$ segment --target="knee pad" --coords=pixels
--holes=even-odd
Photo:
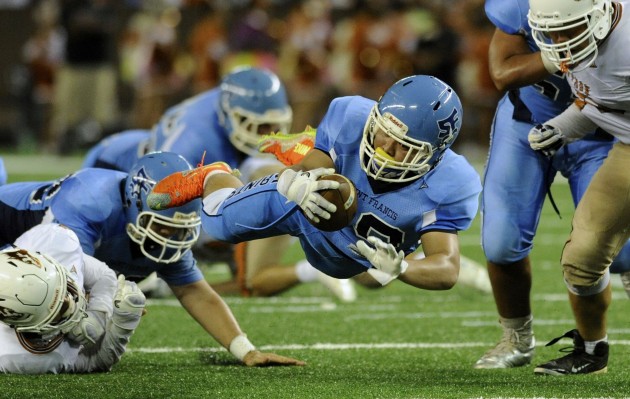
[[[595,295],[603,291],[608,285],[610,281],[610,273],[607,269],[604,274],[600,278],[595,280],[593,284],[589,285],[576,285],[571,281],[575,281],[575,275],[570,272],[577,269],[565,268],[564,274],[565,276],[564,281],[566,286],[569,291],[575,295],[580,296],[590,296]],[[585,278],[580,278],[580,281],[583,282]]]

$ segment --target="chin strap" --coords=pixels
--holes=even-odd
[[[17,338],[21,345],[29,352],[37,355],[50,353],[54,350],[60,345],[64,338],[64,334],[60,333],[50,339],[46,339],[39,335],[32,333],[22,333],[16,331]],[[27,337],[27,335],[32,335],[32,337]]]

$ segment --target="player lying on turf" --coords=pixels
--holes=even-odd
[[[0,251],[0,372],[22,374],[60,373],[65,372],[82,373],[86,372],[109,371],[120,359],[132,334],[139,323],[144,309],[145,297],[137,287],[120,275],[117,288],[115,273],[104,264],[83,252],[76,234],[67,228],[57,224],[43,224],[34,227],[19,237],[13,246]]]
[[[449,289],[457,282],[460,255],[457,232],[469,227],[477,211],[480,178],[468,162],[449,148],[459,134],[463,114],[458,96],[448,85],[431,76],[412,76],[394,83],[378,102],[357,96],[334,99],[318,128],[314,148],[297,164],[275,175],[268,176],[244,186],[225,164],[215,163],[185,174],[176,173],[158,182],[147,199],[149,206],[158,209],[176,206],[203,196],[202,227],[212,235],[226,241],[236,242],[283,234],[297,236],[309,262],[324,273],[337,278],[347,278],[367,272],[383,286],[397,278],[413,286],[426,289]],[[348,177],[356,186],[358,206],[356,214],[349,225],[337,231],[325,232],[316,228],[304,214],[313,215],[313,219],[328,218],[337,210],[317,192],[337,188],[339,183],[317,178],[336,172]],[[420,240],[426,257],[421,259],[404,258],[419,248]]]

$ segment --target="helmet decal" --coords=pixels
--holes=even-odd
[[[436,121],[439,128],[438,138],[440,142],[439,149],[443,149],[448,145],[452,144],[452,143],[459,132],[458,122],[460,121],[458,112],[457,108],[453,108],[452,112],[447,118]]]

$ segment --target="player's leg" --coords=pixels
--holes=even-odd
[[[587,188],[593,176],[607,157],[614,143],[611,135],[608,140],[606,137],[596,139],[601,136],[588,136],[591,138],[578,141],[569,145],[569,150],[575,160],[568,165],[569,169],[565,171],[560,164],[557,168],[568,178],[575,205],[579,202]],[[614,260],[610,268],[611,273],[619,274],[622,284],[627,295],[630,297],[630,240],[624,246]]]
[[[555,172],[547,160],[530,149],[526,136],[532,125],[512,120],[513,106],[505,97],[499,105],[493,127],[489,157],[486,168],[482,198],[482,245],[487,261],[488,271],[503,334],[498,344],[483,355],[475,364],[475,368],[505,368],[521,366],[530,363],[535,347],[530,300],[532,279],[529,255],[543,204],[549,179]]]
[[[610,152],[608,157],[593,178],[578,206],[573,219],[571,234],[564,248],[561,262],[564,270],[564,278],[569,290],[569,296],[577,327],[577,333],[573,332],[574,350],[568,355],[537,366],[535,372],[541,374],[577,374],[598,373],[607,372],[608,350],[606,320],[607,310],[611,300],[609,266],[621,248],[628,240],[630,233],[627,228],[630,218],[630,176],[626,173],[630,165],[630,146],[617,143]]]

